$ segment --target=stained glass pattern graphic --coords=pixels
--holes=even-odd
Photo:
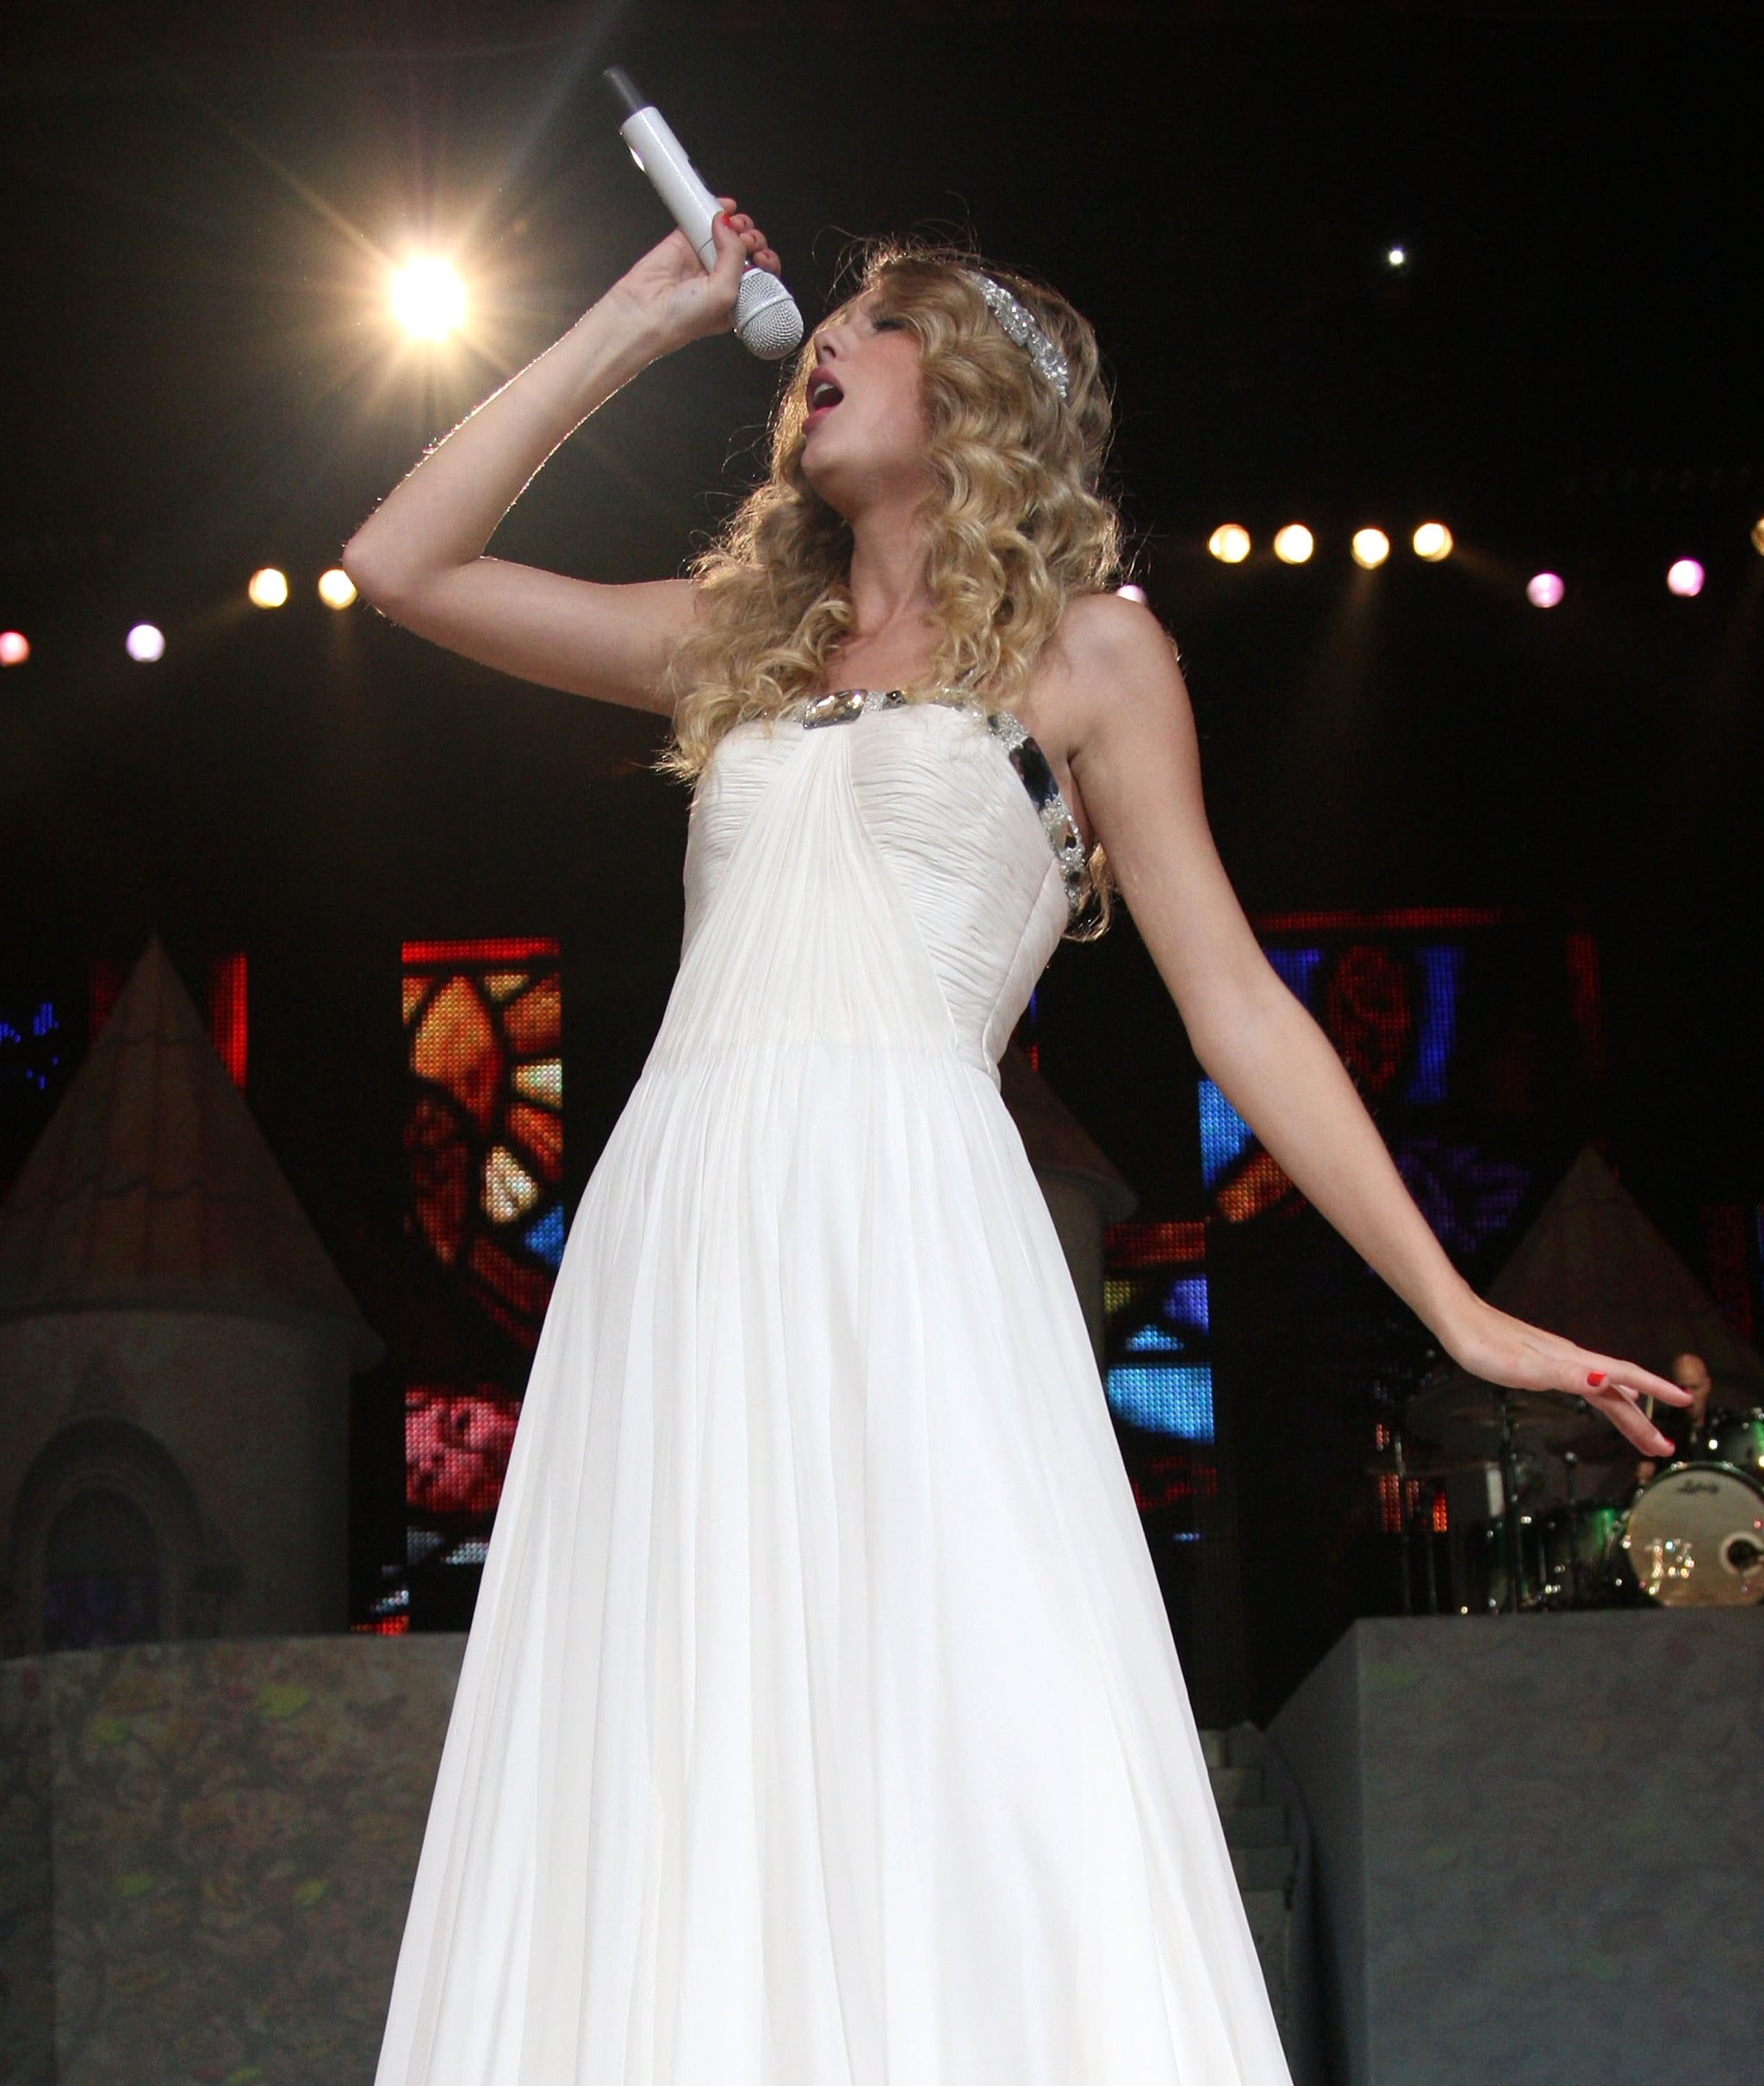
[[[1103,1380],[1109,1405],[1117,1422],[1134,1433],[1209,1449],[1214,1436],[1208,1289],[1205,1264],[1205,1227],[1198,1222],[1126,1222],[1108,1226],[1104,1294],[1107,1363]],[[1149,1501],[1146,1491],[1168,1489],[1128,1458],[1141,1505],[1171,1506],[1175,1494]],[[1191,1486],[1196,1470],[1191,1460],[1177,1456],[1184,1484]]]
[[[1604,1078],[1605,1058],[1597,946],[1587,929],[1573,926],[1557,941],[1519,912],[1444,908],[1383,914],[1311,914],[1259,919],[1256,924],[1272,968],[1326,1031],[1379,1124],[1398,1168],[1442,1245],[1463,1264],[1478,1261],[1512,1226],[1537,1174],[1536,1141],[1549,1126],[1538,1083],[1554,1081],[1552,1106],[1560,1106],[1564,1079],[1577,1077],[1588,1091]],[[1203,1077],[1196,1092],[1201,1169],[1208,1213],[1232,1226],[1301,1211],[1304,1201],[1221,1090]],[[1556,1030],[1547,1040],[1537,1025],[1555,1021]]]
[[[480,1564],[483,1561],[518,1424],[521,1400],[493,1384],[469,1387],[408,1386],[405,1396],[405,1433],[407,1563]]]
[[[533,1348],[563,1250],[562,996],[557,943],[549,939],[407,942],[403,949],[403,1019],[409,1092],[404,1129],[409,1230],[466,1298],[523,1350]]]

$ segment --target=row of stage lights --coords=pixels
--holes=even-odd
[[[269,610],[283,607],[290,597],[287,575],[277,568],[264,567],[253,574],[247,585],[247,598],[255,607]],[[128,657],[140,663],[153,663],[164,657],[167,641],[158,625],[144,622],[129,628],[123,643]],[[350,607],[357,599],[357,590],[345,572],[338,567],[325,570],[315,585],[319,599],[329,608],[339,611]],[[0,630],[0,667],[21,666],[30,658],[32,647],[25,635],[16,630]]]
[[[290,598],[288,578],[279,568],[265,566],[251,575],[246,592],[252,605],[264,610],[281,608]],[[1232,522],[1214,529],[1207,544],[1212,556],[1227,566],[1243,563],[1254,547],[1247,530]],[[1276,559],[1291,566],[1309,562],[1315,550],[1315,537],[1304,525],[1292,522],[1277,531],[1271,544]],[[1411,540],[1415,556],[1430,563],[1442,562],[1451,555],[1455,543],[1449,527],[1440,522],[1426,522],[1415,530]],[[1383,565],[1391,555],[1392,542],[1383,531],[1368,526],[1354,533],[1351,547],[1355,563],[1370,571]],[[145,664],[164,656],[166,639],[157,625],[141,622],[127,630],[124,646],[130,658]],[[357,599],[357,589],[341,568],[330,568],[319,577],[315,591],[326,606],[340,612]],[[1682,558],[1671,564],[1665,579],[1668,590],[1678,598],[1693,598],[1701,593],[1706,574],[1696,559]],[[1529,579],[1525,591],[1532,605],[1545,610],[1560,605],[1568,591],[1561,576],[1543,570]],[[19,666],[29,660],[32,646],[22,632],[10,629],[0,632],[0,667]],[[1764,556],[1764,517],[1759,518],[1749,532],[1754,548]],[[1140,588],[1120,589],[1143,600]]]
[[[1249,532],[1239,524],[1227,523],[1214,530],[1207,546],[1211,556],[1227,565],[1240,564],[1250,556],[1253,546]],[[1286,565],[1302,565],[1312,560],[1316,546],[1312,531],[1295,521],[1277,531],[1271,543],[1275,556]],[[1455,543],[1450,529],[1443,523],[1428,520],[1416,528],[1410,541],[1416,557],[1437,564],[1450,556]],[[1363,570],[1382,567],[1392,553],[1392,541],[1383,530],[1368,526],[1355,532],[1350,543],[1353,559]],[[1665,583],[1668,592],[1680,598],[1693,599],[1701,593],[1706,578],[1703,565],[1693,557],[1674,560],[1667,571]],[[1566,584],[1559,574],[1547,570],[1534,574],[1525,585],[1526,597],[1535,607],[1548,609],[1558,605],[1566,596]],[[1749,539],[1761,556],[1764,556],[1764,516],[1753,524]]]

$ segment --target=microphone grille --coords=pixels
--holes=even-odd
[[[800,344],[805,332],[800,311],[783,284],[766,270],[748,269],[742,276],[738,289],[735,330],[744,345],[761,360],[778,360],[788,354]]]

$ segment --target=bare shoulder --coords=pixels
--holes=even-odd
[[[1146,605],[1111,592],[1080,595],[1069,604],[1061,620],[1058,640],[1062,666],[1062,708],[1074,757],[1113,729],[1187,717],[1188,704],[1175,643],[1158,618]]]

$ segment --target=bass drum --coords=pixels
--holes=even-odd
[[[1753,1476],[1725,1462],[1695,1462],[1673,1464],[1646,1482],[1634,1499],[1620,1547],[1640,1591],[1661,1605],[1674,1607],[1738,1606],[1764,1601],[1764,1487]]]

